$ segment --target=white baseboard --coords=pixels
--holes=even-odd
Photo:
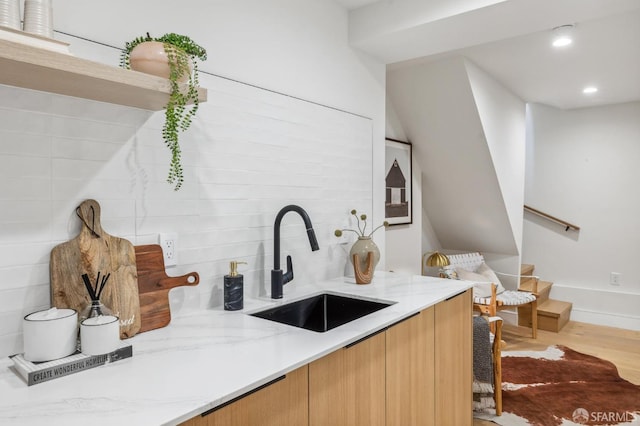
[[[626,316],[602,312],[597,312],[573,308],[571,314],[571,320],[581,322],[597,325],[601,325],[631,330],[640,331],[640,317]]]
[[[640,317],[626,315],[592,311],[573,307],[571,314],[570,320],[592,324],[619,328],[631,330],[640,331]],[[504,319],[504,323],[516,326],[518,325],[518,316],[516,311],[508,311],[499,311],[497,315]]]
[[[581,288],[557,283],[552,286],[550,297],[554,299],[570,302],[573,304],[570,320],[632,330],[640,330],[640,317],[637,308],[640,304],[640,294],[629,292],[615,291],[606,289]]]

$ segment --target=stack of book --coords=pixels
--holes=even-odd
[[[77,353],[64,358],[51,361],[34,363],[29,361],[24,358],[23,354],[14,355],[10,357],[14,364],[13,367],[18,374],[23,377],[29,386],[41,383],[113,362],[132,357],[132,346],[128,345],[120,348],[110,353],[99,355],[86,355],[81,353]]]

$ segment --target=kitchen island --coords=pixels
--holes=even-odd
[[[137,335],[125,342],[133,346],[134,357],[29,387],[10,367],[13,363],[7,358],[0,361],[0,424],[5,425],[175,425],[228,402],[330,354],[468,290],[472,286],[470,282],[378,272],[370,285],[356,285],[352,278],[342,278],[309,285],[293,282],[285,287],[284,298],[279,301],[268,299],[245,299],[245,310],[229,312],[217,307],[174,318],[169,326]],[[286,303],[325,291],[396,303],[388,307],[323,333],[306,330],[254,317],[247,314],[269,307]],[[469,324],[471,307],[469,302]]]

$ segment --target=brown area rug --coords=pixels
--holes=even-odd
[[[494,416],[495,412],[475,413],[475,417],[487,419],[504,426],[617,425],[640,425],[640,387],[620,378],[616,368],[611,362],[578,352],[563,346],[551,346],[544,351],[504,351],[502,360],[503,388],[503,416]]]

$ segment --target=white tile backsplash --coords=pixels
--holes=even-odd
[[[129,239],[134,244],[156,243],[158,232],[177,232],[179,265],[166,270],[171,277],[197,270],[202,280],[197,287],[176,288],[169,294],[174,317],[195,309],[216,306],[222,302],[222,281],[231,260],[244,260],[245,294],[265,297],[270,291],[270,270],[273,265],[273,227],[276,214],[285,204],[299,204],[309,212],[321,249],[311,253],[301,217],[292,212],[284,216],[281,231],[281,260],[292,254],[296,276],[293,282],[312,281],[343,275],[348,251],[336,241],[332,231],[343,223],[352,208],[367,212],[372,211],[372,120],[312,103],[204,74],[200,84],[209,90],[207,103],[202,104],[192,127],[181,136],[186,183],[178,193],[166,182],[169,154],[161,136],[164,114],[0,85],[0,357],[21,351],[21,316],[49,305],[48,263],[51,247],[75,237],[81,227],[73,210],[83,199],[94,198],[101,204],[103,229],[110,234]]]
[[[51,139],[36,134],[12,132],[0,127],[0,154],[12,155],[28,157],[41,157],[50,158],[51,154]]]
[[[49,114],[25,110],[4,108],[0,108],[0,129],[7,132],[35,134],[42,135],[49,135],[52,127],[53,116]],[[10,137],[9,140],[2,143],[11,143]]]
[[[49,260],[49,256],[40,263],[29,265],[21,265],[4,268],[3,277],[3,281],[0,287],[1,290],[12,289],[18,289],[29,286],[47,284],[49,283],[49,269],[48,264]]]

